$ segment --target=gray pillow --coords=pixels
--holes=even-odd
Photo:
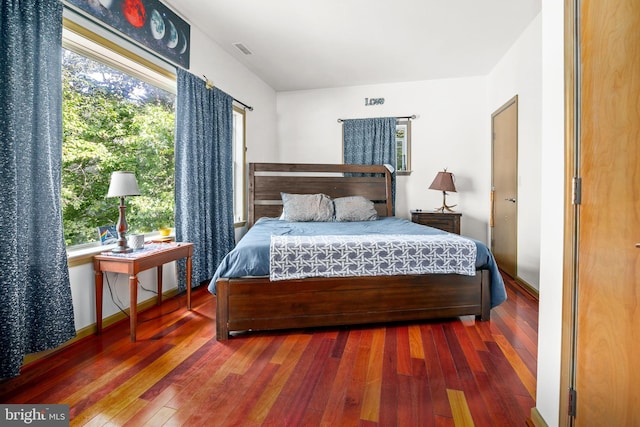
[[[283,204],[283,219],[288,221],[305,222],[314,221],[321,222],[332,221],[334,214],[334,207],[332,199],[328,196],[323,194],[297,194],[281,193]]]
[[[378,216],[373,202],[361,196],[350,196],[334,199],[335,221],[345,222],[350,221],[367,221],[376,220]]]

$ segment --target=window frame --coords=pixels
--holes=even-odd
[[[66,8],[63,20],[63,47],[119,70],[177,95],[177,77],[174,66],[151,55],[136,45],[117,35],[111,37],[112,33],[106,31],[102,27]],[[241,191],[242,204],[239,208],[240,217],[236,218],[237,209],[234,209],[234,227],[241,227],[246,224],[247,212],[246,119],[246,108],[233,104],[234,113],[242,115],[242,138],[240,147],[242,151],[242,180],[234,187],[234,191]],[[96,241],[67,247],[70,266],[83,264],[91,261],[91,257],[105,248]],[[162,77],[159,81],[149,77],[144,70],[148,70]],[[115,55],[119,58],[125,58],[124,62],[115,59],[109,55]],[[144,234],[152,237],[159,233],[153,232]],[[108,32],[108,37],[98,34]]]
[[[122,46],[130,44],[123,40],[122,45],[102,36],[86,27],[65,16],[63,22],[62,47],[73,52],[104,64],[145,82],[177,95],[177,78],[176,73],[149,60]],[[90,261],[92,256],[106,249],[96,240],[66,247],[69,258],[69,266],[80,265]],[[153,237],[160,235],[158,231],[145,233],[145,237]]]
[[[233,172],[234,178],[234,183],[233,187],[234,195],[234,210],[233,214],[235,227],[242,227],[246,224],[247,218],[247,190],[246,186],[247,180],[246,155],[246,109],[233,104],[233,114],[242,116],[242,135],[241,142],[236,140],[235,118],[234,120],[233,155],[233,161],[234,165],[238,162],[241,166],[240,174],[236,174],[235,167]],[[241,176],[240,182],[236,182],[237,175]],[[240,206],[236,206],[237,200],[241,200]],[[236,194],[237,189],[241,191],[240,195]],[[238,155],[238,148],[240,151],[240,155]]]
[[[64,16],[63,21],[63,35],[62,44],[64,48],[98,61],[172,93],[177,94],[177,77],[176,73],[149,60],[113,41],[108,39]],[[160,78],[153,78],[150,73],[156,74]]]
[[[396,173],[400,175],[408,175],[412,173],[411,164],[411,122],[410,118],[405,120],[397,120],[396,125],[396,153],[398,153],[398,145],[402,143],[403,145],[402,153],[406,159],[405,163],[405,167],[401,169],[399,165],[396,165]],[[405,135],[403,139],[398,139],[398,131],[400,127],[405,127]]]

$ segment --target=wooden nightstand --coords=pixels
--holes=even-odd
[[[462,213],[454,213],[435,211],[431,211],[411,210],[411,220],[412,222],[440,229],[451,233],[460,234],[460,224]]]
[[[141,250],[125,254],[117,255],[107,252],[94,256],[94,262],[96,297],[96,333],[100,334],[102,330],[102,315],[103,273],[108,272],[120,273],[129,275],[130,296],[130,337],[132,342],[136,342],[137,308],[137,293],[138,283],[137,276],[139,272],[155,267],[157,268],[157,299],[156,304],[160,305],[162,301],[162,285],[163,265],[182,258],[186,258],[186,275],[187,309],[191,311],[191,259],[193,252],[193,243],[176,242],[178,243],[168,242],[170,243],[160,243],[148,244]]]

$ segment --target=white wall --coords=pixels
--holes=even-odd
[[[191,26],[191,62],[189,71],[193,74],[200,76],[205,75],[219,88],[244,103],[253,107],[254,111],[247,111],[246,120],[247,161],[276,161],[278,157],[276,139],[276,94],[274,90],[204,34],[199,28]]]
[[[540,14],[528,27],[488,76],[489,106],[490,113],[494,112],[514,96],[518,94],[518,183],[517,190],[518,218],[517,275],[534,288],[539,289],[540,241],[540,201],[541,151],[542,77],[541,26],[542,18]]]
[[[489,241],[490,185],[491,159],[490,114],[515,95],[519,96],[519,223],[518,270],[521,278],[537,288],[539,284],[541,92],[541,16],[530,25],[489,76],[286,92],[277,93],[279,160],[286,162],[318,162],[337,163],[342,161],[342,129],[336,118],[354,118],[417,115],[417,119],[412,121],[412,175],[398,177],[396,211],[398,216],[408,217],[411,209],[431,209],[440,205],[441,193],[427,189],[437,171],[446,167],[456,175],[457,193],[448,194],[448,202],[458,205],[456,209],[463,213],[462,233],[485,242]],[[365,98],[385,98],[384,105],[365,106]]]
[[[450,193],[447,197],[448,204],[457,204],[456,210],[463,213],[461,225],[462,234],[487,242],[488,232],[490,185],[490,122],[486,101],[487,87],[485,77],[436,80],[287,92],[277,92],[279,160],[285,162],[311,162],[342,163],[342,126],[336,119],[418,115],[412,122],[412,175],[397,177],[396,216],[409,218],[411,209],[433,209],[441,205],[442,193],[427,189],[436,174],[445,167],[456,175],[457,193]],[[365,106],[365,98],[385,98],[383,105]]]
[[[199,28],[191,26],[191,63],[189,71],[198,76],[206,75],[215,85],[235,98],[253,107],[254,111],[246,111],[247,161],[276,161],[278,157],[278,147],[276,143],[276,96],[275,91],[206,36]],[[96,319],[95,306],[95,283],[92,263],[69,268],[74,308],[76,329],[81,329],[95,323]],[[107,317],[118,312],[118,308],[112,301],[111,293],[124,309],[129,307],[129,288],[127,276],[109,273],[107,278],[111,285],[111,292],[106,280],[104,284],[103,317]],[[175,289],[177,285],[175,263],[164,265],[163,290]],[[154,268],[139,275],[140,285],[148,289],[156,289],[156,274]],[[154,294],[139,288],[138,295],[139,302],[152,298]],[[109,36],[108,32],[103,32],[103,36]],[[150,55],[142,55],[152,59]]]
[[[543,0],[542,7],[542,107],[542,150],[541,161],[543,173],[541,180],[541,239],[540,290],[539,309],[537,389],[536,408],[550,427],[558,426],[559,414],[560,385],[563,282],[564,187],[557,184],[564,182],[564,14],[563,2],[554,0]]]

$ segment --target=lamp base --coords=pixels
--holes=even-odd
[[[128,225],[126,221],[125,212],[126,208],[124,202],[124,196],[121,196],[120,199],[119,212],[119,216],[118,221],[116,225],[116,229],[118,234],[118,239],[116,247],[112,249],[112,253],[122,254],[125,253],[129,253],[134,250],[127,245],[126,233],[128,229]]]
[[[437,212],[439,211],[443,213],[446,211],[444,210],[451,212],[455,212],[452,208],[456,206],[458,205],[456,205],[448,206],[446,203],[446,193],[447,192],[443,191],[443,202],[441,207],[435,209],[436,213]]]
[[[435,212],[439,212],[444,213],[445,211],[445,210],[449,212],[456,212],[451,208],[458,206],[456,205],[448,206],[444,204],[440,207],[435,209]]]
[[[112,249],[112,253],[119,253],[117,254],[129,253],[133,252],[133,249],[127,246],[121,247],[123,246],[118,246]]]

